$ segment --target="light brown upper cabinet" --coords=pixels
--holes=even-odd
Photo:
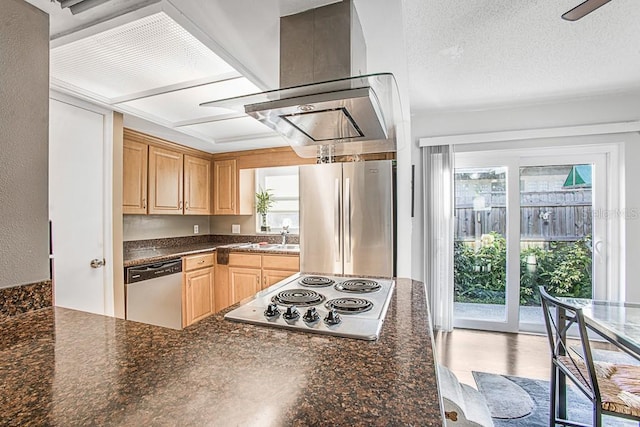
[[[211,156],[207,153],[179,145],[129,129],[124,129],[123,152],[123,214],[134,214],[210,215],[212,211],[212,165]]]
[[[207,159],[200,158],[189,155],[184,155],[184,214],[189,215],[209,215],[211,211],[211,162]]]
[[[149,214],[183,214],[183,208],[184,204],[183,195],[183,154],[178,152],[152,146],[149,146]]]
[[[214,215],[231,215],[238,214],[237,191],[237,171],[236,160],[222,160],[214,162]]]
[[[144,143],[133,140],[125,135],[123,146],[123,214],[147,214],[147,176],[148,154],[148,145]]]

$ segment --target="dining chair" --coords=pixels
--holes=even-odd
[[[602,415],[610,415],[640,421],[640,366],[594,362],[584,316],[581,308],[567,304],[548,294],[542,285],[539,289],[546,328],[551,351],[552,363],[550,393],[550,426],[554,427],[557,425],[586,427],[587,425],[567,420],[566,391],[566,378],[570,379],[583,394],[593,403],[593,427],[602,427]],[[576,327],[580,343],[581,353],[568,349],[566,342],[567,331],[572,327]]]

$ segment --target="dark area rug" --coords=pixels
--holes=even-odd
[[[505,418],[492,418],[496,427],[549,427],[549,382],[547,381],[511,376],[505,376],[474,371],[473,375],[478,386],[478,390],[482,393],[490,408],[501,408],[498,415]],[[573,421],[591,424],[592,404],[579,390],[569,385],[567,402],[568,418]],[[503,387],[494,388],[494,384],[500,384],[505,379],[511,381],[515,386],[519,386],[534,402],[529,414],[522,416],[523,406],[521,402],[521,395],[517,394],[506,393]],[[610,427],[637,427],[639,423],[615,417],[603,416],[603,426]],[[512,406],[514,410],[512,414],[516,418],[510,418],[509,411],[504,409]],[[494,377],[503,377],[498,379]]]

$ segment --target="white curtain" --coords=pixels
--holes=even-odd
[[[424,243],[425,263],[425,280],[429,297],[433,327],[438,330],[449,331],[453,330],[453,304],[454,294],[453,271],[453,240],[454,236],[453,225],[453,151],[450,145],[432,146],[423,148],[424,212],[424,221],[425,239]]]

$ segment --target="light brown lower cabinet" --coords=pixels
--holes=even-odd
[[[262,255],[262,283],[261,288],[264,289],[286,278],[299,271],[299,256],[283,255]]]
[[[229,283],[229,269],[228,265],[217,264],[216,261],[215,270],[214,302],[215,313],[216,312],[220,311],[232,305],[231,300],[231,295]]]
[[[255,295],[261,288],[261,270],[256,268],[234,267],[229,267],[229,279],[231,298],[231,303],[234,304],[244,299]]]
[[[290,271],[267,270],[263,270],[262,290],[280,281],[285,279],[295,273]]]
[[[183,323],[184,328],[210,315],[215,312],[214,281],[215,272],[213,258],[214,254],[206,254],[187,257],[183,259]]]
[[[243,253],[230,253],[228,265],[215,264],[215,312],[219,311],[227,307],[253,295],[259,291],[268,287],[290,276],[299,271],[299,255],[286,255]]]

